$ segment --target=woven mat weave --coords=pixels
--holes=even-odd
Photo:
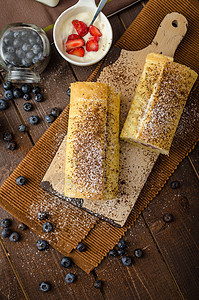
[[[55,248],[65,255],[71,256],[76,264],[88,273],[100,263],[110,249],[112,249],[119,239],[135,221],[139,215],[147,205],[161,189],[182,160],[194,147],[199,138],[198,114],[199,110],[197,99],[199,92],[199,82],[198,80],[189,98],[175,136],[169,157],[164,156],[160,156],[151,173],[124,227],[120,228],[115,227],[51,195],[45,193],[40,187],[40,182],[67,131],[68,113],[68,106],[63,112],[59,118],[55,121],[3,185],[0,190],[0,205],[10,213],[23,222],[48,241]],[[117,46],[123,48],[130,50],[138,50],[148,45],[151,41],[161,21],[167,13],[175,11],[184,15],[188,19],[189,27],[186,36],[180,45],[176,52],[175,61],[185,64],[199,73],[199,63],[198,59],[199,47],[199,9],[190,2],[181,0],[170,1],[168,0],[150,0],[146,6],[117,43]],[[43,235],[40,223],[37,219],[37,212],[43,207],[50,212],[50,219],[55,226],[54,231],[50,234]],[[16,186],[15,180],[19,175],[23,175],[28,178],[29,182],[27,185],[22,187]],[[82,238],[89,248],[86,252],[82,253],[73,250]],[[96,76],[98,69],[93,74],[90,79],[94,80]]]

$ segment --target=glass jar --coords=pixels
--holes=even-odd
[[[50,51],[50,43],[46,34],[43,29],[33,24],[21,23],[14,23],[10,24],[3,29],[0,35],[0,63],[7,72],[6,76],[6,80],[17,83],[31,83],[35,83],[40,81],[40,75],[46,67],[49,61]]]

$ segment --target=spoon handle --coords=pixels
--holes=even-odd
[[[101,11],[105,5],[107,1],[108,0],[101,0],[99,4],[96,12],[90,24],[91,26],[93,24],[98,15]]]

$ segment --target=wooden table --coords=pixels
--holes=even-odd
[[[144,251],[144,257],[140,259],[134,259],[131,267],[125,267],[121,262],[121,258],[107,257],[89,276],[74,265],[70,270],[79,276],[75,284],[67,285],[64,277],[69,271],[61,267],[60,262],[62,255],[52,248],[44,253],[37,251],[36,246],[38,236],[29,229],[21,233],[21,241],[14,244],[5,239],[0,239],[0,299],[54,299],[142,299],[189,299],[193,300],[199,298],[199,256],[197,243],[199,239],[199,222],[198,218],[199,204],[199,168],[198,164],[199,152],[198,146],[182,162],[167,183],[164,188],[140,216],[134,227],[130,229],[124,239],[128,245],[127,253],[133,256],[133,250],[141,247]],[[41,116],[42,120],[37,126],[32,126],[27,134],[21,134],[17,129],[22,122],[28,123],[29,114],[23,110],[23,100],[17,100],[12,102],[8,110],[0,114],[1,122],[0,132],[12,131],[19,146],[17,150],[12,152],[7,150],[4,142],[0,140],[0,179],[1,185],[38,140],[48,127],[44,120],[44,116],[55,106],[63,109],[69,101],[66,94],[67,88],[72,81],[79,80],[86,80],[96,66],[82,68],[66,64],[53,50],[56,59],[52,60],[49,68],[54,73],[54,77],[40,84],[44,87],[46,101],[36,105],[35,114]],[[137,4],[110,18],[114,33],[114,41],[116,41],[135,18],[147,1]],[[52,285],[52,290],[46,294],[39,291],[39,284],[43,281],[49,281]],[[12,219],[12,229],[16,230],[19,222],[2,209],[0,209],[1,218],[7,217]],[[171,213],[174,217],[174,221],[167,225],[163,222],[162,217],[164,213]],[[97,278],[103,280],[103,287],[99,290],[92,287],[93,283]],[[175,190],[171,189],[170,183],[177,179],[180,183],[180,188]],[[59,76],[65,77],[65,87],[59,85]],[[51,89],[52,80],[56,80],[57,89]],[[3,92],[1,84],[1,93]]]

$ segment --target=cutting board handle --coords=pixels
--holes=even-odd
[[[185,35],[187,30],[188,24],[188,22],[186,18],[182,15],[176,12],[172,12],[172,13],[166,15],[162,22],[161,23],[155,36],[151,44],[152,45],[156,47],[156,52],[160,52],[158,50],[159,48],[160,50],[164,49],[164,55],[173,56],[174,56],[175,51],[181,41]]]

